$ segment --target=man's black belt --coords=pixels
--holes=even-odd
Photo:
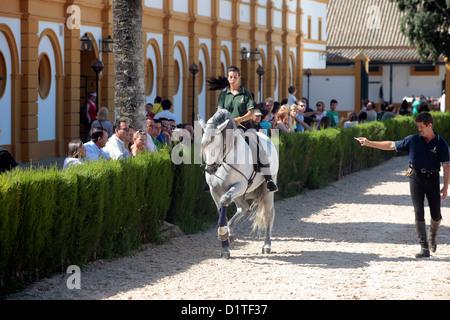
[[[410,164],[410,168],[411,168],[417,172],[420,173],[424,174],[431,173],[438,173],[441,171],[439,170],[430,170],[423,168],[416,168],[411,165]]]

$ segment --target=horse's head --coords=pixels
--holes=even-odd
[[[201,143],[202,143],[202,151],[206,165],[218,164],[222,163],[225,155],[226,143],[227,143],[226,134],[227,129],[237,129],[234,120],[228,110],[220,109],[205,123],[203,119],[198,115],[199,122],[204,132]]]

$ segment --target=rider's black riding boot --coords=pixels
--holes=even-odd
[[[415,255],[417,259],[418,258],[430,257],[430,253],[427,240],[426,230],[425,221],[415,221],[415,224],[418,237],[421,248],[420,252]]]
[[[270,175],[264,175],[264,177],[266,181],[269,192],[277,192],[278,190],[278,188],[274,182],[273,183],[272,176]]]
[[[432,253],[436,252],[437,247],[436,238],[439,227],[442,219],[435,221],[432,219],[430,220],[429,235],[428,242],[429,248]]]

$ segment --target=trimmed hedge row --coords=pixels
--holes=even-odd
[[[200,191],[205,182],[201,166],[188,164],[174,165],[171,160],[170,149],[159,153],[147,153],[127,160],[94,162],[66,170],[34,168],[14,171],[0,175],[0,293],[7,292],[10,285],[17,281],[28,281],[60,271],[73,264],[82,265],[93,259],[121,256],[145,242],[160,242],[159,228],[161,221],[167,220],[178,225],[184,232],[193,233],[210,226],[218,217],[211,195]],[[414,117],[400,117],[381,122],[373,122],[338,131],[331,129],[308,132],[301,134],[279,134],[280,168],[277,183],[280,191],[276,195],[277,199],[299,194],[306,188],[313,189],[322,187],[346,174],[378,164],[397,153],[362,147],[351,136],[364,136],[372,140],[399,140],[409,134],[418,133]],[[450,113],[433,113],[435,120],[435,130],[448,141],[450,140]]]
[[[69,265],[76,264],[81,265],[92,259],[122,255],[145,241],[158,241],[159,222],[164,220],[171,203],[171,196],[174,168],[168,152],[155,154],[150,153],[124,161],[100,161],[60,171],[55,168],[48,170],[42,168],[38,169],[17,170],[0,176],[0,278],[2,286],[6,286],[12,279],[29,281],[36,277],[63,270]]]

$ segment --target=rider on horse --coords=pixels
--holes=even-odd
[[[235,66],[230,66],[228,69],[228,77],[219,76],[217,79],[212,79],[208,80],[210,90],[220,90],[229,87],[227,90],[221,92],[218,99],[217,109],[226,109],[231,113],[237,126],[244,131],[251,128],[251,120],[253,116],[253,111],[254,105],[251,93],[240,85],[241,76],[239,68]],[[259,167],[268,167],[269,165],[268,155],[263,148],[259,148]],[[269,192],[275,192],[279,190],[273,180],[271,175],[264,175]],[[208,185],[205,185],[204,190],[209,192]]]

